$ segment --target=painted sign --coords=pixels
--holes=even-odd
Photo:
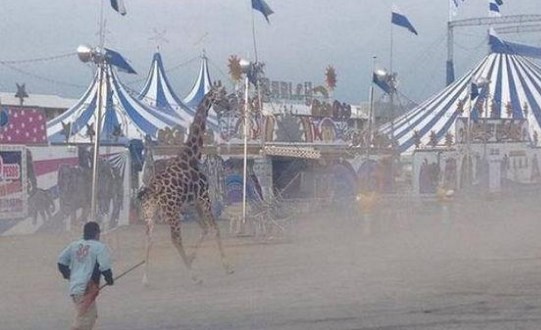
[[[27,215],[27,191],[26,187],[27,183],[26,158],[25,148],[21,146],[0,146],[0,220],[20,218]]]
[[[272,99],[295,100],[309,100],[313,95],[313,83],[308,81],[303,83],[299,83],[294,85],[292,82],[280,81],[272,81],[267,78],[262,78],[260,82],[262,90],[267,91],[267,94],[271,96]]]

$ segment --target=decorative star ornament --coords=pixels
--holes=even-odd
[[[71,134],[71,124],[70,122],[66,123],[65,124],[62,120],[61,122],[62,126],[62,130],[60,132],[61,135],[65,136],[65,142],[68,142],[69,138]]]
[[[30,97],[29,96],[25,89],[25,84],[20,84],[16,83],[17,91],[15,95],[16,98],[19,98],[20,104],[22,106],[24,102],[24,98]]]

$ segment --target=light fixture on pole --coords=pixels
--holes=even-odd
[[[245,84],[244,117],[244,134],[243,145],[244,143],[243,158],[243,187],[242,210],[242,220],[243,226],[246,222],[246,208],[247,186],[247,146],[249,130],[249,92],[250,76],[252,73],[253,67],[253,63],[242,58],[239,62],[241,70],[241,72],[245,74]]]
[[[370,156],[370,151],[372,140],[372,132],[374,124],[374,88],[373,84],[370,84],[370,89],[369,96],[370,102],[368,124],[368,135],[366,143],[367,157],[368,159]],[[373,56],[373,63],[372,72],[375,72],[375,68],[377,56]]]
[[[374,82],[384,91],[389,95],[390,111],[389,118],[390,116],[391,132],[391,140],[394,144],[394,95],[396,91],[397,84],[396,75],[395,73],[390,73],[383,69],[374,70]]]
[[[96,130],[94,145],[93,156],[92,179],[91,212],[90,218],[96,222],[96,213],[97,193],[98,177],[97,173],[99,156],[99,147],[100,135],[102,123],[102,96],[104,69],[105,55],[101,48],[92,48],[86,45],[80,45],[77,49],[77,54],[80,60],[84,63],[92,62],[96,64],[98,68],[98,89],[97,94],[98,102],[97,107]]]
[[[390,136],[392,156],[391,159],[391,169],[390,169],[392,177],[391,183],[392,187],[391,189],[394,189],[394,175],[396,157],[395,152],[396,144],[395,140],[394,123],[395,112],[394,109],[394,95],[396,91],[397,84],[396,73],[391,73],[383,69],[374,70],[373,78],[374,82],[384,91],[389,95],[390,113],[389,115],[390,119]]]

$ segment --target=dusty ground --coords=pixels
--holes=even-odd
[[[388,205],[370,217],[346,215],[341,208],[319,210],[316,216],[299,216],[290,230],[290,239],[261,243],[250,237],[235,237],[226,232],[227,223],[222,222],[226,252],[235,268],[234,275],[224,275],[213,240],[205,242],[193,266],[204,282],[201,286],[192,283],[170,242],[167,227],[157,226],[151,262],[150,287],[141,285],[142,268],[116,281],[115,286],[106,288],[99,297],[99,329],[387,329],[541,329],[541,217],[541,206],[537,199],[505,201],[480,200],[458,207],[458,201],[444,209],[440,204],[414,204],[396,211]],[[35,235],[0,237],[1,276],[0,329],[67,329],[71,320],[71,303],[67,295],[67,284],[56,271],[56,257],[63,246],[81,234],[52,232]],[[106,239],[114,253],[114,271],[118,274],[143,258],[144,226],[134,225],[111,233]],[[184,232],[188,245],[196,239],[199,230],[194,223],[186,223]]]

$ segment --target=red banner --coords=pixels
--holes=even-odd
[[[26,183],[27,179],[26,162],[26,152],[24,146],[0,146],[0,219],[11,219],[23,217],[27,216],[27,198]]]

